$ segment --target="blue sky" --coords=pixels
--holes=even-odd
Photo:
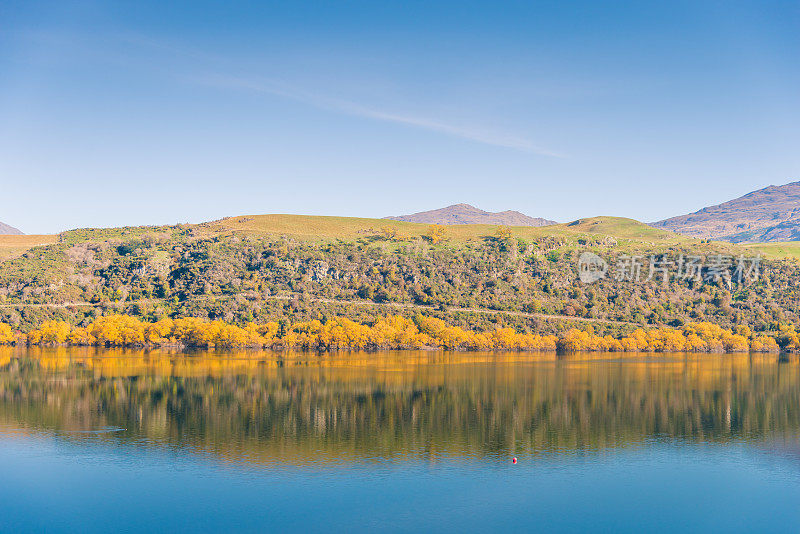
[[[0,219],[29,233],[48,233],[76,227],[197,222],[238,214],[297,213],[382,217],[466,202],[491,211],[511,209],[560,221],[595,215],[616,215],[651,221],[696,210],[768,185],[800,180],[800,4],[793,2],[350,2],[18,2],[5,0],[0,5]]]

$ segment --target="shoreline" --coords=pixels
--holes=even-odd
[[[430,350],[524,352],[598,352],[621,353],[641,352],[664,353],[764,353],[795,352],[800,350],[800,337],[795,329],[789,328],[769,333],[755,332],[743,325],[731,331],[709,322],[690,323],[680,328],[638,329],[628,335],[597,335],[590,327],[583,331],[575,328],[556,334],[536,334],[499,326],[491,330],[470,330],[449,324],[440,319],[419,314],[411,319],[399,315],[377,318],[369,322],[361,323],[342,317],[335,317],[293,322],[287,320],[275,321],[260,324],[249,322],[242,326],[220,320],[211,320],[192,317],[144,321],[136,316],[116,314],[96,318],[80,326],[57,320],[44,321],[39,328],[26,332],[14,331],[7,323],[0,323],[0,344],[35,346],[76,346],[166,348],[302,350],[312,352],[339,352],[393,350]]]

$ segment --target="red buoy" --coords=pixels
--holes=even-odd
[[[517,458],[515,457],[512,459],[512,463],[515,464],[517,463]]]

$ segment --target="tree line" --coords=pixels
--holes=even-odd
[[[0,344],[57,345],[120,347],[166,346],[235,348],[240,347],[326,351],[337,350],[415,349],[428,348],[455,350],[539,351],[678,352],[717,353],[797,351],[800,347],[800,336],[795,328],[786,324],[776,336],[753,332],[748,326],[739,326],[733,331],[708,322],[689,323],[680,328],[637,329],[627,336],[600,335],[588,330],[571,329],[558,335],[542,335],[501,327],[486,331],[471,330],[452,325],[439,318],[419,314],[411,318],[395,315],[377,318],[371,323],[360,323],[344,317],[335,317],[293,322],[285,321],[249,322],[242,326],[223,321],[191,317],[172,319],[166,317],[150,323],[131,315],[118,314],[100,317],[85,326],[75,326],[65,321],[50,320],[26,333],[15,331],[8,324],[0,323]]]

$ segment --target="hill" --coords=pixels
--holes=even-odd
[[[197,225],[80,229],[26,241],[17,236],[0,236],[14,254],[0,258],[0,321],[26,331],[53,317],[83,326],[100,316],[123,312],[144,319],[191,317],[222,319],[236,323],[282,321],[287,324],[321,318],[344,317],[370,325],[379,317],[397,313],[410,318],[422,313],[471,330],[492,330],[501,325],[532,333],[561,333],[574,326],[591,325],[597,334],[617,333],[641,326],[678,326],[688,322],[708,320],[728,329],[744,324],[761,332],[800,322],[800,303],[794,290],[800,275],[800,262],[782,259],[800,252],[795,246],[771,246],[758,284],[733,283],[730,277],[718,280],[681,277],[673,272],[667,281],[648,276],[648,260],[653,255],[752,256],[757,249],[723,242],[707,242],[661,230],[627,218],[595,217],[543,227],[486,225],[453,225],[435,229],[428,224],[389,220],[291,215],[255,215],[232,217]],[[592,285],[578,281],[578,261],[586,251],[607,260],[610,274]],[[616,279],[622,255],[641,259],[641,280]]]
[[[23,235],[23,232],[15,228],[4,223],[0,222],[0,235]]]
[[[800,239],[800,182],[795,182],[780,186],[772,186],[752,192],[733,200],[717,205],[704,208],[694,213],[675,217],[654,223],[651,226],[695,237],[719,239],[736,243],[781,242]]]
[[[144,238],[162,240],[175,239],[177,235],[190,235],[197,239],[208,239],[232,236],[248,239],[290,240],[300,243],[315,244],[348,242],[355,243],[374,243],[386,248],[401,248],[409,243],[428,242],[431,225],[384,219],[284,214],[267,214],[230,217],[205,223],[158,227],[87,228],[67,231],[57,235],[0,235],[0,261],[16,257],[37,246],[60,242],[71,245],[119,242]],[[536,245],[552,241],[566,245],[574,242],[593,243],[604,243],[620,251],[636,251],[654,246],[665,247],[689,247],[707,252],[722,252],[733,255],[744,253],[759,252],[772,258],[800,258],[800,246],[775,247],[767,244],[748,245],[746,249],[725,242],[703,243],[699,240],[656,228],[635,220],[621,217],[599,216],[544,227],[508,226],[511,237]],[[442,236],[442,243],[449,248],[461,248],[496,238],[500,225],[478,224],[448,225]]]
[[[232,217],[192,226],[193,231],[207,235],[234,233],[238,235],[279,237],[283,236],[306,242],[329,242],[366,240],[372,242],[382,242],[389,236],[391,242],[398,243],[428,238],[431,223],[418,223],[385,219],[277,214]],[[641,246],[657,243],[664,245],[681,245],[701,242],[665,230],[661,230],[632,219],[617,217],[602,216],[581,219],[568,223],[541,226],[492,224],[448,224],[443,234],[444,241],[451,247],[495,238],[500,226],[508,227],[513,238],[536,242],[551,238],[571,240],[583,236],[596,240],[610,240],[621,245],[628,242]]]
[[[518,226],[530,226],[537,227],[551,225],[557,223],[546,219],[531,217],[517,211],[486,212],[468,204],[456,204],[444,208],[400,216],[386,217],[386,219],[409,222],[431,224],[453,225],[474,224],[484,224]]]
[[[33,247],[50,244],[57,242],[57,236],[53,235],[0,235],[0,261],[18,256],[22,254]]]

